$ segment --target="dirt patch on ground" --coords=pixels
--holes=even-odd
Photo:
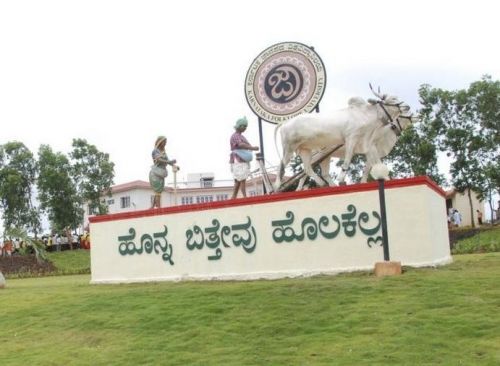
[[[0,257],[0,270],[4,275],[8,275],[27,272],[36,275],[42,275],[51,272],[55,271],[55,266],[51,262],[45,261],[38,262],[35,255],[13,255],[9,257]]]

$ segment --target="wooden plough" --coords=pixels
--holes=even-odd
[[[256,159],[259,165],[260,170],[262,174],[264,186],[268,194],[269,194],[287,191],[290,187],[296,183],[306,175],[304,171],[297,173],[291,177],[281,183],[280,187],[277,190],[273,185],[266,170],[263,157],[261,153],[256,153]],[[314,168],[320,164],[324,159],[328,157],[334,152],[343,146],[342,144],[329,149],[324,149],[314,154],[312,158],[312,167]]]

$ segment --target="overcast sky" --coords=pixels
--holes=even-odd
[[[300,42],[314,47],[324,63],[327,75],[327,87],[320,105],[322,113],[344,107],[350,96],[370,97],[369,82],[380,86],[383,92],[398,95],[415,109],[419,108],[417,95],[418,87],[424,83],[450,90],[467,87],[486,73],[500,79],[499,21],[500,3],[493,1],[344,1],[336,2],[309,0],[199,1],[89,1],[16,1],[0,1],[0,144],[15,140],[23,142],[36,154],[40,144],[49,144],[55,151],[70,152],[72,138],[84,138],[100,150],[109,153],[115,165],[115,184],[139,179],[147,181],[153,144],[157,135],[168,136],[167,152],[171,158],[176,158],[181,168],[180,181],[189,173],[214,172],[216,179],[230,179],[228,161],[230,136],[237,118],[246,114],[250,122],[246,135],[252,144],[259,144],[257,119],[247,105],[243,89],[247,69],[258,54],[272,44],[288,41]],[[266,157],[271,165],[278,162],[273,140],[274,125],[264,123]]]

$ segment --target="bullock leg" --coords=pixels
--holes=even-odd
[[[333,186],[336,184],[330,179],[332,178],[328,175],[324,176],[322,172],[320,176],[319,174],[320,179],[324,182],[327,182],[329,186]],[[306,175],[304,175],[299,181],[296,191],[300,191],[304,189],[304,187],[306,180],[308,176]],[[329,171],[329,167],[328,169],[327,167],[325,171]],[[323,168],[321,168],[321,169],[323,173]]]
[[[329,186],[334,186],[335,184],[332,180],[329,173],[330,169],[330,160],[333,154],[329,156],[324,158],[319,164],[321,172],[321,173],[320,177],[324,180],[323,181],[327,182]],[[296,191],[298,191],[302,190],[304,185],[307,178],[307,176],[305,176],[299,180],[299,183],[297,188]]]
[[[372,167],[377,164],[381,163],[381,159],[379,157],[376,149],[374,150],[370,149],[366,154],[366,163],[365,167],[363,171],[363,176],[361,182],[366,182],[370,173]]]
[[[330,160],[333,154],[324,159],[319,165],[321,170],[321,176],[323,180],[327,182],[329,186],[333,186],[335,185],[329,174],[330,168]]]
[[[345,146],[345,154],[343,163],[341,167],[341,172],[339,176],[339,185],[345,185],[345,178],[349,167],[353,156],[354,145],[351,141],[346,141]]]
[[[293,151],[284,151],[283,153],[283,157],[280,163],[279,171],[274,185],[275,187],[275,191],[279,191],[281,185],[281,181],[284,175],[285,169],[285,168],[289,162],[293,153]]]
[[[366,183],[368,179],[368,178],[372,165],[367,162],[363,170],[363,175],[361,179],[361,183]]]
[[[313,168],[311,164],[312,160],[312,151],[308,149],[302,149],[298,150],[298,152],[302,160],[305,174],[314,179],[319,186],[325,186],[326,182],[319,176],[315,173]]]
[[[299,181],[298,185],[296,189],[296,191],[298,191],[302,190],[304,185],[307,178],[307,176],[303,176]]]

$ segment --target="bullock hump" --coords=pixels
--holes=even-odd
[[[367,105],[367,103],[363,98],[359,97],[351,97],[348,101],[348,106],[351,107],[361,107]]]

